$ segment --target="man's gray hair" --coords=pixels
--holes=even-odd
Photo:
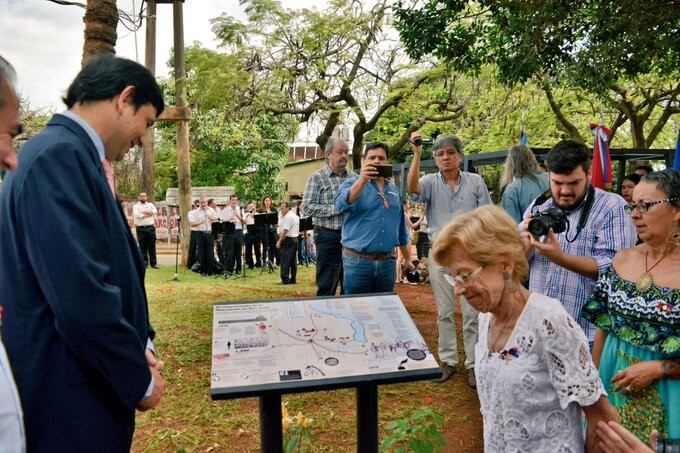
[[[344,139],[337,137],[329,137],[327,141],[326,142],[324,149],[326,159],[331,154],[337,144],[345,141]]]
[[[3,92],[1,88],[5,82],[9,86],[10,91],[16,94],[14,86],[16,83],[16,72],[12,65],[4,58],[0,54],[0,108],[4,105],[6,101],[3,96]]]
[[[461,140],[455,136],[451,136],[441,135],[436,138],[433,147],[434,152],[449,146],[453,146],[453,147],[463,158],[464,154],[463,149],[463,144]]]

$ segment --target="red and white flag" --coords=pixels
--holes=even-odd
[[[612,164],[609,146],[609,142],[613,133],[610,129],[603,125],[591,123],[589,128],[594,135],[592,167],[592,182],[593,186],[602,189],[611,189],[612,185]]]

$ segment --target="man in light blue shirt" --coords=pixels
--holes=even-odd
[[[22,410],[13,375],[4,346],[0,337],[0,451],[11,453],[25,452],[25,440]],[[14,88],[15,78],[14,68],[0,55],[0,170],[14,170],[17,165],[16,155],[13,148],[12,139],[18,134],[21,127],[19,121],[19,102]],[[0,305],[0,329],[2,322],[2,309]]]
[[[341,240],[343,253],[342,257],[344,273],[343,286],[346,294],[361,294],[393,291],[396,279],[396,260],[395,247],[399,246],[403,254],[406,268],[412,269],[410,243],[406,227],[404,210],[398,188],[378,172],[378,166],[387,164],[389,149],[385,143],[371,143],[366,146],[362,158],[362,168],[359,176],[350,178],[342,184],[335,200],[335,209],[344,215]]]
[[[423,176],[419,179],[422,144],[420,132],[416,131],[410,136],[414,155],[407,179],[407,188],[414,196],[414,200],[427,203],[426,215],[429,222],[429,238],[432,243],[439,231],[459,214],[468,212],[480,206],[491,203],[489,192],[481,176],[459,170],[464,158],[462,142],[455,136],[439,136],[433,146],[433,153],[439,172]],[[438,318],[437,322],[439,334],[438,343],[438,350],[442,371],[442,383],[450,378],[458,361],[454,315],[454,296],[453,287],[448,284],[444,277],[446,269],[436,264],[430,253],[429,260],[429,268],[431,284],[437,306]],[[470,387],[476,388],[474,348],[477,340],[477,311],[468,304],[463,296],[460,300],[463,322],[463,334],[465,353],[465,367],[468,371],[467,382]]]

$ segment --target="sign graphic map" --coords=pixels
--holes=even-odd
[[[286,383],[292,384],[297,381],[302,387],[306,381],[330,380],[341,378],[401,373],[437,369],[438,365],[398,296],[388,294],[324,299],[320,298],[286,301],[233,303],[217,303],[214,307],[211,387],[212,393],[238,393],[254,387],[265,390],[269,387],[284,388]]]

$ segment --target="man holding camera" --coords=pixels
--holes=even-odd
[[[342,238],[343,286],[346,294],[362,294],[394,291],[396,276],[396,260],[395,247],[399,245],[405,259],[405,266],[413,271],[410,253],[410,243],[405,220],[405,216],[399,190],[386,176],[391,175],[391,166],[387,165],[389,149],[387,144],[377,142],[366,145],[362,158],[362,168],[359,176],[351,178],[343,183],[335,200],[335,210],[345,214],[342,230]]]
[[[462,142],[456,136],[438,136],[434,143],[433,154],[439,173],[424,175],[419,179],[422,148],[422,138],[419,131],[414,131],[410,139],[414,155],[407,179],[408,190],[413,194],[415,200],[427,204],[426,216],[429,222],[429,240],[433,242],[438,232],[449,222],[458,215],[472,210],[480,206],[491,203],[489,192],[482,178],[477,174],[461,171],[460,167],[464,159]],[[449,285],[445,279],[446,268],[437,265],[430,253],[428,258],[431,284],[437,306],[438,318],[438,351],[442,369],[442,377],[439,382],[443,383],[451,377],[458,360],[454,314],[454,296],[453,287]],[[463,335],[466,358],[465,366],[468,371],[467,382],[470,387],[476,388],[476,379],[474,374],[475,354],[474,350],[478,333],[477,312],[461,295],[460,300],[463,322]]]
[[[599,271],[608,267],[617,251],[634,246],[636,242],[636,232],[630,216],[624,210],[626,203],[622,197],[593,187],[591,183],[590,153],[585,145],[569,140],[563,140],[555,145],[546,157],[549,170],[550,191],[538,197],[525,212],[523,222],[520,226],[524,240],[530,267],[530,290],[560,300],[569,314],[579,323],[592,345],[594,337],[595,326],[581,318],[581,311],[595,284]]]
[[[334,201],[341,185],[344,181],[355,174],[347,169],[349,147],[346,141],[336,137],[330,137],[327,142],[324,149],[327,166],[312,174],[306,185],[302,202],[303,206],[303,217],[313,217],[314,231],[314,240],[317,246],[317,259],[316,274],[317,296],[332,295],[336,294],[338,283],[342,281],[342,264],[341,237],[342,215],[335,210]]]

